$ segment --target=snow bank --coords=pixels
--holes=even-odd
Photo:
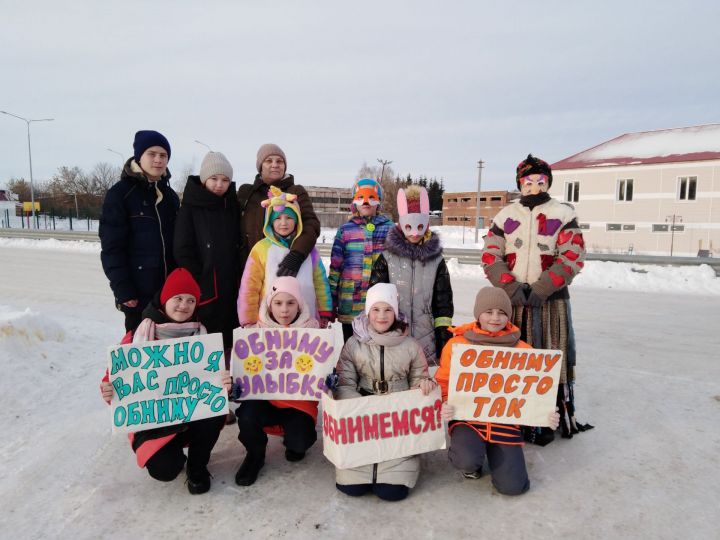
[[[33,312],[28,308],[21,312],[13,311],[11,307],[4,305],[0,305],[0,351],[9,342],[19,343],[26,347],[28,351],[39,343],[49,341],[62,342],[65,338],[65,334],[61,326],[42,314]]]
[[[720,295],[720,278],[716,277],[714,270],[709,265],[689,266],[664,266],[596,261],[587,261],[584,269],[573,281],[572,288],[611,289],[644,292],[656,292],[707,295]],[[455,257],[447,261],[449,271],[453,280],[477,280],[478,287],[489,284],[480,266],[459,263]]]
[[[100,253],[100,243],[96,242],[79,240],[80,241],[63,241],[55,239],[42,239],[8,238],[0,237],[0,247],[8,247],[29,249],[54,250],[92,252]]]

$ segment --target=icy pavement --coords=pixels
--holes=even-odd
[[[214,477],[210,494],[190,497],[181,478],[166,485],[153,481],[137,465],[125,438],[111,435],[108,409],[99,397],[98,384],[104,369],[106,347],[122,337],[122,316],[115,309],[96,253],[0,247],[0,422],[5,433],[0,442],[0,538],[176,538],[219,535],[243,538],[314,538],[327,535],[350,538],[559,538],[717,538],[719,522],[718,498],[720,479],[720,364],[715,360],[720,346],[718,295],[639,292],[581,286],[573,290],[573,310],[579,349],[576,394],[580,421],[593,423],[597,428],[569,440],[557,440],[545,448],[525,447],[532,489],[522,497],[510,498],[494,493],[487,475],[476,481],[464,480],[448,463],[444,451],[424,455],[420,481],[406,501],[386,504],[371,496],[354,500],[335,491],[333,467],[323,457],[319,442],[302,463],[286,463],[279,439],[272,438],[267,463],[255,485],[242,489],[232,480],[244,454],[233,425],[223,430],[209,467]],[[456,324],[470,320],[474,293],[484,281],[456,272],[453,283],[456,296]],[[682,292],[682,276],[678,274],[677,292]]]

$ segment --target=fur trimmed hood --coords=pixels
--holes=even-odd
[[[430,237],[418,244],[414,244],[408,241],[400,229],[396,226],[391,229],[388,233],[385,242],[385,249],[389,252],[401,257],[405,257],[422,262],[426,262],[442,255],[442,248],[439,237],[436,233],[431,231]]]

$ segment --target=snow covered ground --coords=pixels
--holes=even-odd
[[[720,347],[718,306],[720,282],[708,268],[648,268],[645,274],[639,266],[590,262],[573,287],[573,310],[579,347],[576,396],[580,420],[598,426],[570,440],[557,440],[545,448],[525,447],[532,490],[516,499],[494,493],[487,476],[475,481],[465,480],[447,463],[445,451],[424,455],[420,481],[407,501],[385,504],[373,497],[350,498],[335,491],[333,467],[324,459],[319,442],[302,463],[285,462],[280,441],[272,439],[266,465],[256,485],[240,489],[232,480],[244,454],[233,425],[223,430],[209,467],[214,479],[210,494],[190,497],[182,479],[165,485],[152,480],[137,465],[125,438],[111,435],[109,410],[99,397],[98,384],[104,370],[106,346],[119,341],[124,329],[100,266],[97,244],[0,239],[0,423],[5,433],[0,442],[0,538],[173,538],[219,535],[243,538],[314,538],[318,537],[427,538],[525,537],[542,538],[717,538],[720,433],[720,364],[714,360]],[[485,283],[479,268],[450,263],[456,300],[456,324],[470,320],[475,290]]]

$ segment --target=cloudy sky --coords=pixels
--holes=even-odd
[[[98,162],[120,163],[108,147],[129,157],[136,129],[157,129],[172,142],[171,172],[198,166],[206,149],[193,141],[197,139],[226,154],[235,168],[235,180],[241,183],[253,178],[257,146],[273,141],[284,148],[297,182],[306,185],[350,185],[362,163],[387,158],[398,173],[442,177],[448,190],[475,189],[478,159],[484,159],[483,188],[512,188],[515,165],[530,151],[552,163],[625,132],[720,122],[720,39],[718,32],[720,5],[717,1],[443,1],[204,1],[131,1],[15,2],[0,0],[0,63],[2,70],[0,109],[29,118],[55,118],[53,122],[31,124],[34,178],[45,181],[63,164],[89,169]],[[28,177],[26,124],[0,114],[0,185],[11,177]]]

